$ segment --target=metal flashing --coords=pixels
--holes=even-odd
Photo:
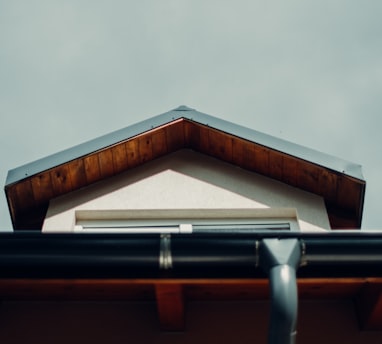
[[[8,171],[5,187],[42,172],[100,150],[158,127],[172,122],[182,118],[191,121],[216,129],[272,149],[307,161],[360,180],[364,181],[361,166],[339,158],[266,134],[209,115],[195,110],[186,106],[182,105],[175,109],[156,116],[81,144],[26,164]]]

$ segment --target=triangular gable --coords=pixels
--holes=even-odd
[[[109,224],[115,221],[139,219],[145,223],[154,220],[156,227],[175,217],[183,223],[189,223],[189,218],[202,222],[208,218],[218,219],[230,222],[234,218],[249,218],[256,223],[261,220],[288,223],[293,230],[310,231],[330,230],[330,226],[323,198],[255,173],[250,172],[232,165],[191,150],[179,150],[129,171],[52,200],[44,221],[43,232],[72,232],[78,220],[103,223],[103,229],[110,225],[108,232],[113,226]],[[221,217],[215,216],[218,211]]]
[[[323,197],[328,210],[329,217],[333,228],[360,228],[362,216],[365,185],[360,166],[235,124],[204,114],[184,106],[88,142],[9,171],[5,188],[14,229],[40,229],[50,200],[57,197],[115,175],[180,149],[190,149],[219,159],[253,172],[259,173],[287,184]]]

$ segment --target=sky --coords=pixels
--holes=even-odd
[[[188,0],[95,1],[81,0],[0,0],[0,180],[4,186],[8,170],[175,108],[183,104],[205,113],[362,165],[367,185],[362,229],[382,229],[380,214],[382,156],[381,152],[382,94],[382,0],[332,0],[272,0],[268,1]],[[4,192],[0,195],[0,230],[12,229]]]

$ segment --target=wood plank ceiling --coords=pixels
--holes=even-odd
[[[332,229],[360,228],[365,188],[365,182],[314,163],[259,144],[237,136],[185,118],[179,118],[168,123],[72,160],[30,176],[11,184],[6,185],[5,189],[13,223],[14,229],[40,229],[48,206],[49,200],[128,170],[149,161],[181,149],[191,149],[235,165],[250,171],[258,173],[323,197],[327,208]]]
[[[7,279],[1,278],[0,283],[0,300],[55,300],[68,301],[72,300],[93,301],[113,301],[156,302],[159,322],[162,330],[171,331],[183,331],[185,326],[185,311],[187,302],[201,301],[261,301],[269,299],[269,289],[268,280],[263,279],[132,279]],[[364,330],[382,330],[382,278],[299,278],[298,283],[298,300],[351,300],[354,304],[360,328]]]

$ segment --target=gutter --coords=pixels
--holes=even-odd
[[[245,234],[224,233],[172,234],[159,235],[149,234],[48,234],[28,232],[0,233],[0,279],[9,278],[134,278],[185,278],[221,277],[228,278],[244,277],[251,278],[263,278],[267,275],[270,281],[271,303],[271,317],[269,329],[269,344],[295,343],[297,314],[297,288],[296,277],[382,277],[382,233],[353,231],[342,233],[313,233],[268,231],[260,232]]]

